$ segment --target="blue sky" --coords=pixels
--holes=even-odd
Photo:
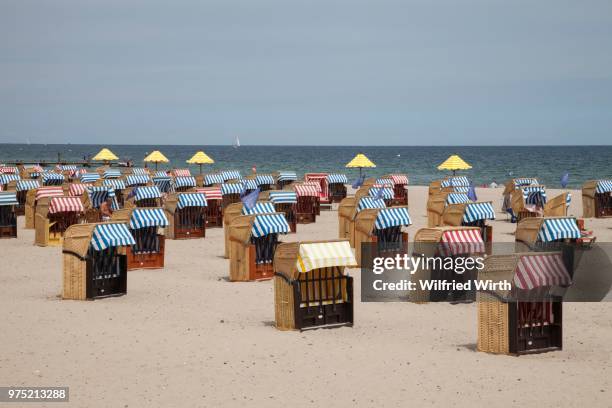
[[[51,1],[5,0],[0,3],[0,142],[196,144],[228,144],[236,135],[246,144],[410,145],[547,144],[610,144],[612,129],[612,1],[451,0],[303,1],[280,0],[118,1]]]

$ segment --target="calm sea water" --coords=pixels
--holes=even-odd
[[[435,168],[451,154],[458,154],[472,165],[473,169],[462,173],[473,179],[477,185],[494,181],[503,182],[511,176],[534,176],[549,187],[559,187],[559,178],[567,171],[570,175],[570,187],[578,187],[586,180],[596,178],[612,178],[612,146],[569,146],[457,147],[448,147],[322,146],[245,146],[235,149],[230,146],[187,146],[107,145],[122,160],[132,159],[136,165],[142,165],[142,160],[147,153],[157,149],[162,151],[171,162],[167,165],[160,165],[160,168],[186,167],[185,161],[198,150],[203,150],[215,160],[215,165],[204,166],[204,172],[225,169],[238,169],[243,174],[249,174],[254,165],[260,173],[282,170],[295,170],[299,175],[305,172],[344,172],[353,180],[358,174],[358,169],[345,169],[344,165],[358,153],[364,153],[378,166],[374,169],[367,169],[366,174],[373,176],[394,172],[407,173],[413,185],[425,185],[445,174]],[[104,146],[98,145],[50,145],[0,144],[0,163],[11,160],[45,161],[56,161],[59,153],[62,160],[81,160],[98,152]],[[197,166],[193,166],[193,171],[197,172]]]

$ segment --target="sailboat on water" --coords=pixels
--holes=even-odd
[[[238,136],[236,136],[233,146],[236,149],[240,147],[240,141]]]

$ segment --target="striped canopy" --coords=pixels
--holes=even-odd
[[[296,264],[297,271],[304,273],[315,269],[340,266],[354,267],[358,264],[348,241],[337,241],[335,242],[327,242],[300,244],[298,258]]]
[[[275,233],[287,233],[291,230],[285,218],[284,214],[280,213],[270,214],[256,215],[251,232],[252,236],[257,238],[260,237]]]
[[[468,193],[469,191],[469,187],[467,186],[455,186],[454,188],[453,186],[453,191],[459,193]]]
[[[581,237],[580,229],[578,227],[575,218],[552,218],[550,219],[544,219],[541,225],[538,235],[538,239],[542,242],[550,242],[562,239],[576,239]]]
[[[608,179],[606,180],[598,180],[596,189],[596,193],[600,193],[612,192],[612,180]]]
[[[547,199],[545,190],[544,186],[528,186],[522,188],[522,192],[523,198],[525,203],[534,205],[537,204],[545,204]]]
[[[514,277],[514,283],[517,288],[528,290],[544,286],[567,286],[571,284],[571,278],[566,268],[561,254],[544,254],[540,255],[529,255],[521,256],[517,264]]]
[[[17,205],[19,204],[17,198],[16,193],[14,192],[0,192],[0,206],[8,206]]]
[[[347,176],[344,174],[328,174],[327,179],[328,183],[333,184],[331,183],[348,184],[348,180]]]
[[[132,210],[130,221],[129,225],[131,229],[138,229],[142,228],[155,226],[162,227],[166,227],[168,224],[168,220],[162,208],[137,208]]]
[[[389,178],[377,178],[375,184],[383,186],[394,186],[394,182],[393,179]]]
[[[43,174],[42,172],[42,177],[43,183],[46,183],[50,181],[62,181],[62,183],[65,179],[64,175],[58,173],[48,172],[44,172]]]
[[[19,174],[0,174],[0,184],[7,184],[12,181],[20,180],[20,178]]]
[[[240,194],[242,193],[244,189],[244,185],[241,183],[225,183],[221,185],[221,189],[222,195],[235,194]]]
[[[453,192],[455,193],[449,193],[447,196],[446,204],[458,204],[467,203],[471,202],[466,193],[459,193]]]
[[[384,229],[397,226],[407,226],[412,224],[408,211],[407,207],[400,207],[396,208],[384,208],[379,210],[375,223],[375,229]]]
[[[270,191],[269,195],[269,199],[272,203],[277,204],[285,203],[288,204],[292,204],[297,203],[297,194],[292,191]]]
[[[110,179],[108,180],[104,180],[103,184],[106,186],[111,187],[115,190],[124,190],[126,187],[126,183],[122,180]]]
[[[207,207],[206,196],[202,193],[178,193],[178,199],[177,208],[182,209],[188,207]]]
[[[307,186],[311,186],[315,188],[318,193],[321,193],[322,191],[321,183],[319,181],[315,181],[311,180],[312,181],[306,181],[302,183],[302,185]]]
[[[357,210],[358,212],[364,209],[386,208],[386,205],[383,199],[376,199],[372,197],[362,197],[359,202],[357,206]]]
[[[118,178],[122,176],[122,174],[120,170],[118,169],[106,169],[103,174],[103,178],[108,179],[114,178]]]
[[[392,187],[386,186],[382,187],[374,186],[369,189],[369,194],[372,198],[373,197],[377,196],[379,190],[382,188],[382,195],[383,199],[393,199],[394,197],[394,191]]]
[[[86,190],[88,194],[93,208],[99,208],[102,203],[108,199],[106,198],[111,198],[112,202],[111,207],[115,210],[119,208],[116,198],[115,191],[111,187],[103,186],[87,186]]]
[[[94,182],[100,179],[100,178],[99,174],[95,173],[85,173],[81,175],[80,179],[82,183],[89,183]]]
[[[449,177],[443,180],[441,184],[442,189],[443,188],[448,187],[456,187],[458,186],[469,187],[469,181],[467,177],[463,176],[458,176],[454,177]]]
[[[77,170],[77,166],[75,165],[57,165],[56,168],[57,170],[62,171],[75,171]]]
[[[255,179],[257,185],[274,185],[275,181],[272,175],[268,174],[260,174],[262,175],[257,175]]]
[[[85,190],[86,185],[85,184],[77,183],[71,183],[69,189],[69,195],[74,196],[78,196],[82,195]]]
[[[485,253],[485,246],[479,229],[468,229],[466,230],[453,230],[445,231],[442,235],[439,247],[438,247],[440,255],[445,256],[449,256],[463,254],[468,254]]]
[[[196,185],[196,181],[195,177],[189,176],[178,176],[174,178],[174,183],[176,187],[195,187]]]
[[[221,184],[225,181],[222,175],[223,174],[206,174],[204,177],[204,184],[206,185]]]
[[[153,177],[153,183],[158,187],[161,192],[168,193],[173,191],[172,178],[169,176],[165,176],[163,177]]]
[[[41,186],[40,185],[39,181],[35,180],[19,180],[17,183],[16,187],[16,191],[26,191],[39,188]]]
[[[278,177],[278,181],[295,181],[297,180],[297,176],[296,172],[292,171],[280,171]]]
[[[409,184],[409,181],[407,175],[403,174],[390,174],[392,181],[393,179],[394,184],[401,185],[405,185]]]
[[[488,219],[493,220],[495,219],[495,212],[492,206],[492,202],[476,202],[474,203],[470,203],[466,205],[463,217],[463,222],[468,223],[474,222],[480,220],[484,220]]]
[[[161,193],[160,189],[156,186],[141,186],[136,189],[135,200],[138,201],[145,199],[155,199],[161,197]]]
[[[515,188],[523,187],[524,186],[537,185],[539,184],[537,179],[533,178],[518,178],[513,180]]]
[[[143,185],[149,183],[150,179],[148,175],[144,174],[145,175],[128,175],[126,179],[126,182],[127,186]]]
[[[48,197],[62,196],[64,195],[62,186],[44,186],[46,187],[41,187],[37,189],[35,199],[38,200],[41,198]]]
[[[126,224],[120,223],[105,223],[103,224],[96,225],[92,235],[91,244],[94,250],[99,251],[111,247],[135,245],[135,241]]]
[[[61,197],[52,197],[49,204],[49,213],[52,214],[63,212],[83,212],[84,210],[82,202],[80,197],[75,197],[71,196],[65,197]]]
[[[258,185],[257,185],[255,180],[251,179],[246,179],[242,180],[243,185],[244,183],[245,189],[246,190],[253,190],[257,189]]]
[[[272,202],[256,202],[254,206],[250,209],[243,205],[242,214],[246,215],[259,214],[271,213],[275,213],[276,211]]]
[[[155,178],[170,178],[170,177],[166,171],[156,171],[153,176]]]
[[[142,168],[132,168],[132,175],[148,175],[149,173],[148,169]]]
[[[229,170],[225,171],[222,171],[221,174],[222,176],[224,181],[236,179],[237,180],[242,178],[240,172],[236,170]]]
[[[191,177],[191,173],[189,169],[174,169],[172,172],[175,177]]]
[[[313,185],[300,184],[298,185],[294,185],[293,188],[295,192],[297,197],[319,197],[320,188],[319,190]]]
[[[196,192],[202,193],[206,196],[206,200],[221,200],[222,198],[222,193],[220,188],[212,187],[209,187],[205,188],[196,188]]]
[[[0,174],[18,174],[19,172],[18,168],[13,166],[8,166],[0,165]]]

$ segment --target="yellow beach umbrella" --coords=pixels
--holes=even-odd
[[[151,153],[146,157],[145,156],[144,162],[154,162],[155,164],[156,171],[158,167],[158,163],[162,162],[164,163],[168,163],[169,161],[161,152],[156,150]]]
[[[95,155],[92,159],[92,160],[97,161],[102,161],[106,164],[111,161],[112,161],[120,159],[111,151],[107,148],[103,148],[102,150]]]
[[[202,174],[202,165],[205,164],[210,164],[214,163],[214,160],[207,155],[207,154],[202,151],[198,151],[193,157],[186,161],[189,164],[198,164],[200,168],[200,174]]]
[[[375,168],[376,166],[374,163],[363,154],[359,153],[348,163],[347,163],[345,167],[350,168],[359,168],[360,172],[360,177],[362,172],[362,168]]]
[[[451,155],[448,159],[438,166],[438,170],[449,170],[453,171],[453,176],[457,170],[467,170],[472,168],[472,166],[466,162],[460,157],[457,155]]]

